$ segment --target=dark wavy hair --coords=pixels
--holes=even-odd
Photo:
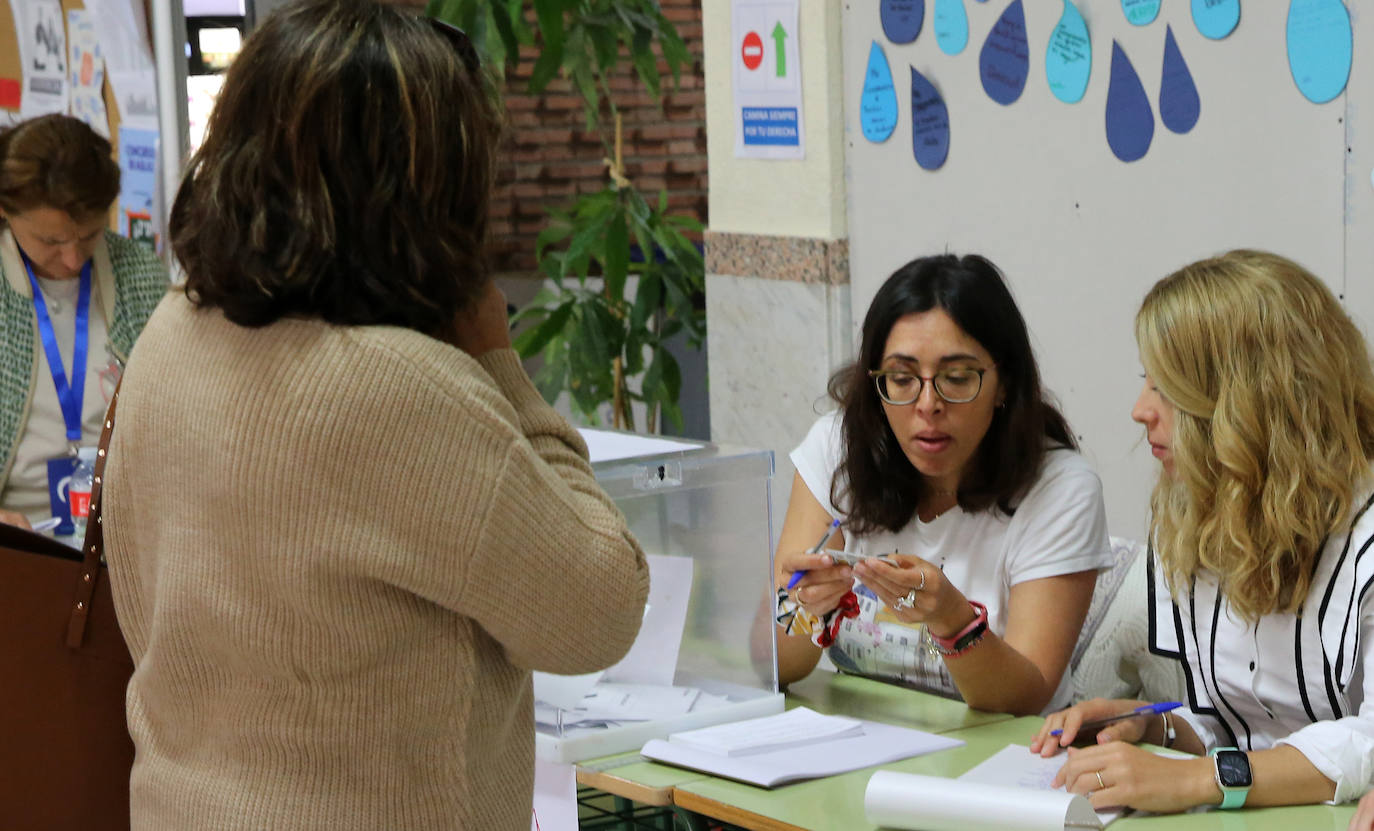
[[[37,208],[48,207],[63,211],[76,221],[83,222],[107,213],[119,193],[120,169],[113,159],[111,144],[79,119],[59,114],[50,114],[27,120],[0,132],[0,208],[7,213],[18,213]]]
[[[1068,424],[1043,389],[1025,322],[997,267],[977,254],[960,257],[947,254],[916,259],[896,271],[877,292],[865,317],[858,360],[836,372],[829,381],[829,394],[842,407],[842,457],[840,473],[832,482],[831,501],[847,513],[846,528],[860,534],[882,530],[897,531],[909,524],[927,487],[924,477],[910,462],[891,429],[868,371],[880,367],[889,332],[901,317],[934,309],[944,310],[959,327],[991,353],[1005,398],[960,481],[957,500],[966,511],[997,509],[1009,515],[1038,476],[1047,451],[1054,446],[1077,448]]]
[[[274,12],[248,40],[229,71],[208,126],[206,141],[190,162],[170,216],[170,239],[185,272],[187,296],[200,307],[221,309],[229,320],[244,326],[263,326],[287,316],[316,318],[343,325],[394,324],[440,338],[452,334],[456,312],[478,296],[490,279],[484,253],[496,145],[501,131],[500,107],[488,75],[468,68],[454,45],[423,16],[374,0],[302,0]]]

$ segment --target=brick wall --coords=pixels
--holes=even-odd
[[[554,80],[540,96],[527,93],[529,75],[538,52],[533,48],[523,48],[519,62],[507,77],[508,137],[492,208],[491,249],[494,270],[499,273],[535,271],[535,238],[547,223],[546,208],[566,206],[577,194],[598,191],[607,180],[604,149],[596,133],[586,132],[582,100],[562,78]],[[662,11],[684,40],[693,59],[682,71],[680,86],[674,89],[666,78],[661,106],[645,91],[627,60],[609,84],[622,115],[626,174],[646,196],[656,199],[659,190],[668,190],[670,212],[693,215],[705,225],[707,218],[707,161],[702,53],[701,0],[661,0]]]

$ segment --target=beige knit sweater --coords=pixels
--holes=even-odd
[[[295,319],[252,330],[229,323],[219,312],[195,310],[179,291],[160,304],[134,350],[125,375],[105,485],[108,556],[117,611],[136,665],[128,693],[128,719],[137,750],[131,785],[133,829],[527,829],[530,825],[533,737],[530,669],[579,674],[608,666],[628,650],[638,630],[648,587],[647,562],[617,509],[594,483],[580,438],[539,396],[510,349],[472,359],[460,350],[410,331],[387,327],[348,328]]]

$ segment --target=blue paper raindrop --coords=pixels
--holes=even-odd
[[[1176,42],[1172,29],[1167,27],[1159,102],[1160,118],[1166,127],[1174,133],[1185,134],[1196,125],[1200,114],[1200,100],[1196,84]]]
[[[904,44],[914,42],[921,31],[925,14],[925,0],[880,0],[880,16],[883,30],[887,38],[894,44]]]
[[[886,141],[895,129],[898,119],[898,102],[889,65],[882,47],[877,41],[872,41],[860,104],[860,118],[863,134],[869,142],[880,143]]]
[[[1120,45],[1114,39],[1113,44],[1111,71],[1106,107],[1106,134],[1111,151],[1122,161],[1131,162],[1143,157],[1149,149],[1154,134],[1154,120],[1149,101],[1138,75]]]
[[[1314,103],[1323,103],[1334,99],[1345,89],[1351,69],[1353,48],[1351,21],[1348,10],[1341,0],[1291,0],[1287,21],[1287,48],[1290,70],[1295,83],[1304,96]]]
[[[1158,15],[1162,0],[1121,0],[1122,9],[1127,21],[1134,25],[1143,26],[1153,22]]]
[[[980,52],[980,75],[983,87],[988,96],[1000,104],[1008,105],[1016,101],[1023,92],[1029,71],[1029,53],[1022,0],[1013,0],[993,26]]]
[[[931,82],[913,67],[911,71],[911,87],[913,154],[919,166],[927,170],[935,170],[943,165],[948,155],[950,136],[950,128],[947,105]]]
[[[1237,26],[1240,16],[1240,0],[1191,0],[1192,17],[1199,32],[1209,39],[1218,40],[1227,37]]]
[[[968,20],[963,0],[936,0],[934,25],[937,42],[943,52],[950,55],[956,55],[963,51],[968,41]]]
[[[1092,54],[1090,36],[1085,22],[1080,12],[1071,0],[1064,0],[1064,7],[1060,20],[1051,34],[1046,53],[1046,76],[1052,93],[1060,100],[1066,103],[1076,103],[1083,97],[1089,81]]]

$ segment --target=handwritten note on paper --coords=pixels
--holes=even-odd
[[[1121,0],[1123,12],[1129,23],[1138,26],[1143,26],[1155,21],[1160,9],[1161,0]]]
[[[62,9],[57,0],[12,0],[23,72],[21,114],[25,119],[49,113],[66,113],[68,109],[68,95],[66,69],[66,36]]]
[[[860,122],[863,134],[868,141],[878,143],[886,141],[895,129],[898,118],[898,103],[889,64],[881,45],[875,40],[871,44],[862,95],[860,99]]]
[[[894,44],[904,44],[914,42],[921,31],[925,14],[925,0],[880,0],[880,16],[882,27],[887,38]]]
[[[1189,132],[1196,124],[1200,115],[1200,97],[1195,83],[1169,26],[1166,30],[1166,35],[1159,103],[1161,120],[1171,132],[1182,134]]]
[[[934,25],[937,42],[941,51],[949,55],[960,54],[967,45],[969,32],[967,15],[963,0],[936,0]]]
[[[1218,40],[1227,37],[1238,25],[1240,14],[1240,0],[1191,0],[1192,17],[1199,32],[1209,39]]]
[[[1314,103],[1322,103],[1332,100],[1343,92],[1350,74],[1353,52],[1352,30],[1349,12],[1341,0],[1291,0],[1287,20],[1287,49],[1290,69],[1295,83],[1304,96]]]
[[[927,170],[935,170],[943,165],[948,155],[950,140],[950,126],[948,109],[944,100],[932,83],[914,68],[910,68],[911,83],[913,154],[919,166]]]
[[[1069,0],[1063,0],[1063,13],[1050,38],[1046,55],[1046,75],[1049,86],[1056,98],[1066,103],[1075,103],[1081,100],[1086,91],[1091,69],[1091,41],[1085,21],[1075,4]]]
[[[999,104],[1008,105],[1016,101],[1023,92],[1029,71],[1029,53],[1022,0],[1013,0],[995,23],[985,41],[980,53],[979,64],[980,78],[986,94]]]

